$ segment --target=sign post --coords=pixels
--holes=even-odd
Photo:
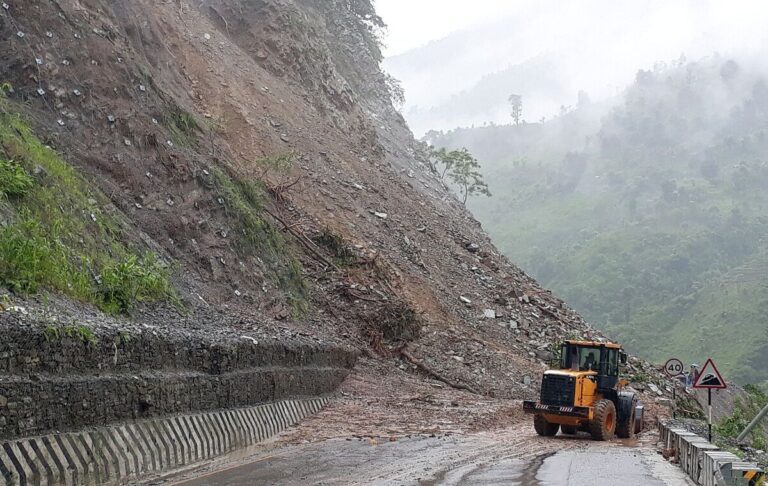
[[[693,387],[697,389],[707,389],[708,395],[708,422],[709,442],[712,442],[712,389],[725,389],[727,386],[725,381],[711,358],[709,358],[703,367]]]
[[[667,361],[664,366],[664,372],[671,378],[675,379],[681,375],[684,371],[684,366],[681,360],[676,358],[672,358]],[[673,402],[672,409],[673,419],[676,419],[676,382],[673,387]]]
[[[708,395],[708,440],[711,444],[712,440],[712,389],[708,387],[707,391]]]

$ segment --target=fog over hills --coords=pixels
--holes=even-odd
[[[585,91],[593,102],[615,96],[631,83],[638,69],[648,69],[660,61],[676,61],[682,56],[695,60],[717,52],[726,55],[754,52],[767,42],[763,26],[768,24],[768,9],[759,2],[739,1],[735,2],[695,1],[665,2],[661,1],[615,2],[604,1],[564,2],[546,0],[534,2],[518,2],[491,21],[478,24],[385,60],[385,68],[403,83],[407,101],[402,111],[416,135],[420,135],[431,129],[449,129],[455,127],[510,122],[507,98],[512,93],[523,95],[523,119],[531,122],[557,115],[562,107],[576,106],[579,91]]]
[[[768,318],[768,218],[768,149],[768,68],[761,58],[712,56],[698,61],[677,62],[638,72],[632,85],[612,105],[587,103],[544,123],[507,124],[428,133],[428,140],[438,147],[468,148],[479,160],[493,197],[470,199],[468,205],[508,256],[564,297],[593,323],[634,351],[660,362],[674,355],[693,363],[712,355],[731,379],[744,383],[768,381],[768,338],[765,323]]]
[[[660,362],[673,355],[692,363],[712,355],[733,381],[767,382],[768,256],[767,251],[768,171],[768,44],[763,26],[768,24],[768,6],[758,2],[563,1],[517,2],[490,21],[481,22],[385,60],[387,71],[402,81],[406,99],[402,112],[412,129],[431,144],[450,149],[466,148],[476,157],[493,197],[469,198],[468,205],[507,256],[559,294],[597,326],[639,354]],[[513,124],[509,94],[522,96],[522,121]]]

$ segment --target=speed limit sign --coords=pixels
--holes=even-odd
[[[674,358],[667,360],[664,366],[664,372],[669,376],[674,378],[683,374],[684,370],[684,366],[681,360]]]

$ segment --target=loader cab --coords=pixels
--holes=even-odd
[[[620,364],[626,364],[627,356],[620,346],[612,343],[568,340],[562,344],[560,369],[581,372],[595,372],[598,391],[611,390],[617,386]]]

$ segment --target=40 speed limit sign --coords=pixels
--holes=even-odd
[[[664,366],[664,372],[669,376],[674,378],[683,374],[684,372],[684,366],[681,360],[676,358],[672,358],[667,361]]]

